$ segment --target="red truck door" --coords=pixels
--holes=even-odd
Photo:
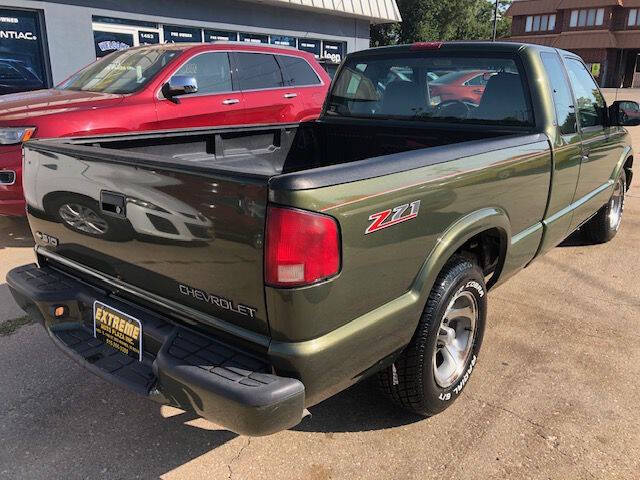
[[[196,54],[184,63],[173,75],[189,76],[196,79],[199,90],[195,93],[178,96],[178,104],[166,99],[159,91],[157,98],[158,129],[167,129],[226,125],[238,125],[247,123],[243,106],[243,97],[242,92],[234,90],[232,80],[229,56],[227,52],[212,51]]]
[[[328,86],[325,82],[305,59],[302,57],[294,55],[280,54],[276,58],[282,70],[285,85],[291,87],[285,95],[294,96],[299,103],[298,108],[303,109],[298,111],[296,121],[308,120],[317,118],[320,114]]]
[[[244,102],[243,109],[247,124],[263,124],[297,122],[303,109],[303,104],[297,89],[286,86],[284,80],[281,69],[273,54],[250,52],[231,52],[234,72],[234,82],[243,94]]]

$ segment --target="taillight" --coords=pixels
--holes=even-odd
[[[431,42],[416,42],[411,45],[410,49],[413,50],[433,50],[441,48],[443,44],[443,42],[433,41]]]
[[[288,287],[309,285],[336,275],[340,268],[340,249],[339,230],[336,220],[329,216],[295,209],[276,207],[269,207],[267,217],[265,251],[265,281],[269,286]]]

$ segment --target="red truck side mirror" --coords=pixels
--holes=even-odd
[[[636,126],[640,125],[640,104],[634,101],[628,101],[624,100],[622,101],[615,101],[609,108],[609,117],[612,126]]]

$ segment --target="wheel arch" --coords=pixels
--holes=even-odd
[[[622,154],[617,162],[610,179],[614,184],[623,169],[627,177],[626,184],[627,191],[631,185],[631,181],[633,174],[632,170],[633,162],[633,151],[631,146],[626,146],[623,151]]]
[[[496,207],[492,207],[479,210],[469,214],[460,219],[447,229],[438,240],[436,247],[431,251],[423,263],[412,285],[411,291],[420,296],[421,304],[425,303],[432,289],[439,274],[450,258],[457,254],[470,255],[475,255],[481,268],[489,267],[492,271],[491,277],[486,284],[489,289],[497,283],[503,268],[511,240],[511,226],[508,216],[504,210]],[[492,253],[488,254],[489,263],[488,265],[485,250],[487,239],[497,240]]]
[[[45,212],[50,215],[56,213],[51,211],[51,207],[52,203],[61,198],[70,197],[96,202],[96,200],[89,196],[73,192],[65,191],[54,191],[46,194],[42,199],[42,206]]]
[[[634,158],[633,155],[629,155],[631,156],[628,156],[624,163],[623,167],[625,171],[626,175],[626,186],[627,192],[630,188],[632,183],[633,173],[633,162]]]

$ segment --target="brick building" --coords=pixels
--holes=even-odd
[[[512,18],[512,28],[510,40],[514,41],[547,45],[572,51],[581,56],[590,67],[594,76],[603,87],[623,87],[640,86],[640,0],[517,0],[511,5],[507,12]]]

